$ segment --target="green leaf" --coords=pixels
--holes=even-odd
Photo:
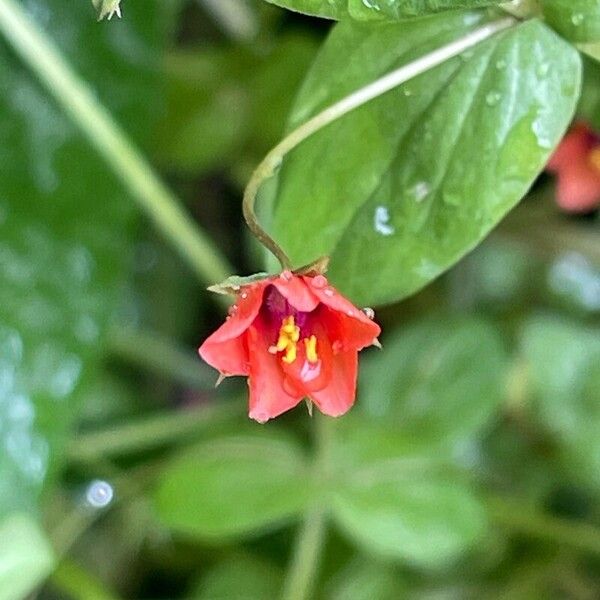
[[[381,417],[412,433],[439,440],[462,440],[479,432],[495,415],[502,399],[506,360],[501,339],[496,329],[486,322],[472,318],[440,318],[431,319],[397,331],[392,339],[384,339],[384,351],[371,356],[361,372],[360,404],[371,415]]]
[[[102,353],[105,330],[119,303],[129,254],[128,233],[136,209],[84,138],[57,108],[53,101],[5,47],[0,48],[1,84],[5,92],[0,99],[3,168],[0,177],[0,447],[0,518],[9,511],[31,509],[48,474],[58,470],[65,441],[87,385],[95,375]],[[134,4],[129,8],[127,21],[114,22],[108,27],[98,25],[93,18],[90,4],[83,2],[33,0],[27,4],[31,14],[38,16],[79,73],[95,86],[97,95],[113,109],[136,139],[142,140],[157,110],[153,91],[156,78],[155,49],[161,38],[159,14],[154,9]]]
[[[311,15],[339,20],[349,16],[358,20],[386,19],[397,20],[444,11],[465,8],[475,8],[500,4],[501,0],[266,0],[272,3],[291,10]]]
[[[494,36],[463,56],[447,62],[349,114],[308,139],[285,160],[280,173],[278,194],[271,211],[271,232],[298,265],[322,255],[332,255],[329,277],[339,288],[357,302],[366,305],[391,302],[407,296],[427,284],[475,246],[524,195],[566,129],[574,111],[580,84],[580,58],[576,51],[538,21],[529,21]],[[292,128],[352,91],[483,24],[482,14],[454,12],[405,24],[358,24],[346,22],[337,25],[323,47],[299,95],[290,123]]]
[[[363,549],[385,558],[400,560],[421,568],[443,568],[475,544],[485,531],[485,514],[481,504],[465,482],[453,475],[448,464],[443,464],[438,450],[419,438],[414,438],[385,426],[367,423],[360,428],[351,425],[341,428],[336,439],[335,459],[336,485],[333,491],[333,516],[340,527]]]
[[[376,19],[397,20],[450,10],[485,7],[499,4],[503,0],[366,0],[347,0],[349,15],[358,20],[371,20]]]
[[[313,496],[314,490],[303,455],[295,445],[287,439],[271,434],[222,438],[202,445],[178,457],[164,471],[155,494],[157,511],[164,523],[181,533],[206,539],[238,536],[248,534],[278,525],[299,515]]]
[[[546,21],[550,25],[566,38],[575,42],[591,42],[600,41],[600,2],[596,0],[541,0],[542,11]]]
[[[571,477],[600,488],[600,440],[598,433],[600,426],[600,338],[598,328],[586,327],[549,317],[538,317],[525,325],[522,336],[523,351],[530,370],[536,395],[533,413],[538,421],[557,437],[560,444],[561,455]]]
[[[263,600],[277,597],[283,584],[283,576],[280,570],[260,559],[249,556],[229,559],[213,567],[203,578],[190,598],[194,600]]]
[[[15,513],[0,522],[0,577],[0,600],[21,600],[26,597],[51,573],[55,563],[54,553],[47,540],[37,524],[29,515]]]

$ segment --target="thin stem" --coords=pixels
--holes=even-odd
[[[86,462],[150,450],[173,443],[184,443],[242,415],[244,410],[243,402],[229,401],[192,410],[181,410],[164,414],[90,433],[82,433],[73,440],[68,448],[68,458],[74,462]]]
[[[289,574],[286,580],[283,595],[284,600],[305,600],[312,597],[312,592],[317,569],[320,559],[326,527],[326,519],[322,509],[318,508],[313,510],[306,515],[297,538]]]
[[[282,596],[283,600],[304,600],[311,598],[317,574],[327,529],[326,511],[322,506],[318,505],[310,508],[306,513],[296,540],[292,559],[286,579]],[[315,423],[315,454],[313,466],[315,479],[322,483],[329,477],[330,451],[332,436],[331,419],[320,414],[316,414],[313,419]]]
[[[174,345],[170,340],[156,334],[125,327],[127,328],[113,328],[110,332],[107,340],[109,351],[113,354],[131,363],[155,373],[163,375],[176,382],[194,389],[205,390],[214,387],[215,379],[215,373],[201,362],[196,353],[191,351],[187,352]]]
[[[284,269],[291,269],[290,260],[282,249],[266,232],[259,224],[254,211],[257,194],[264,181],[272,176],[287,154],[302,142],[315,133],[346,114],[421,74],[439,65],[499,32],[517,23],[516,19],[508,17],[485,25],[463,37],[448,44],[416,60],[395,70],[347,96],[324,110],[294,130],[269,152],[253,173],[244,193],[243,206],[244,217],[250,229],[255,236],[279,261]]]
[[[600,530],[592,525],[580,522],[576,522],[542,513],[535,510],[524,507],[522,503],[501,498],[493,498],[488,500],[488,511],[494,521],[510,530],[556,543],[567,545],[580,550],[600,555]]]
[[[76,75],[53,42],[26,14],[15,0],[0,0],[0,30],[15,51],[37,76],[63,109],[80,128],[87,138],[109,165],[141,207],[189,264],[202,281],[208,284],[223,280],[232,273],[231,267],[209,238],[196,226],[180,205],[178,201],[160,180],[120,127],[115,122],[109,112],[98,101],[85,82]]]

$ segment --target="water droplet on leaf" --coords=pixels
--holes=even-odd
[[[500,93],[496,91],[491,91],[493,92],[489,92],[486,96],[486,102],[488,106],[496,106],[501,98],[501,94]]]

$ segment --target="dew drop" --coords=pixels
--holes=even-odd
[[[112,487],[108,482],[100,480],[95,480],[91,482],[86,491],[86,499],[89,505],[95,508],[103,508],[109,505],[114,496],[114,491]]]
[[[416,184],[413,187],[410,191],[411,196],[413,197],[416,202],[420,202],[428,196],[430,192],[430,187],[428,183],[424,181],[421,181]]]
[[[403,91],[403,93],[405,97],[409,97],[411,96],[413,92],[408,88],[404,88]]]
[[[343,345],[341,341],[339,340],[337,340],[333,342],[332,347],[332,351],[335,353],[339,353],[342,349]]]
[[[248,293],[246,292],[242,292],[241,294],[241,298],[244,299],[246,299],[248,297]]]
[[[322,289],[326,287],[328,283],[328,282],[325,276],[321,275],[318,275],[313,278],[311,282],[312,286],[318,289]]]
[[[355,312],[352,309],[348,309],[346,312],[347,315],[351,317],[355,316]]]
[[[576,13],[572,15],[571,20],[571,21],[574,26],[578,26],[582,24],[585,18],[583,14],[581,13]]]
[[[335,291],[331,288],[327,288],[324,290],[324,294],[329,297],[333,297],[335,293]]]
[[[280,274],[280,278],[285,281],[290,281],[293,279],[293,275],[292,274],[289,270],[285,270]]]
[[[375,312],[372,308],[368,307],[366,307],[362,309],[362,310],[367,317],[372,320],[375,318]]]
[[[235,315],[236,314],[238,310],[238,306],[235,304],[234,304],[230,306],[228,310],[228,315],[231,316]]]
[[[381,205],[376,207],[374,215],[374,228],[376,232],[384,236],[392,235],[395,231],[394,227],[389,223],[390,217],[387,207]]]
[[[500,93],[496,91],[492,91],[487,94],[485,99],[488,106],[493,106],[497,105],[501,97]]]
[[[506,61],[501,59],[496,62],[496,67],[498,70],[502,70],[506,68]]]
[[[538,66],[536,70],[537,74],[539,77],[543,77],[548,74],[550,67],[551,66],[547,63],[543,63],[539,65]]]

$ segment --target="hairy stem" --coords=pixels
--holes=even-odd
[[[347,96],[324,110],[294,130],[269,152],[253,173],[244,193],[243,206],[244,217],[250,229],[255,236],[279,261],[283,269],[291,269],[291,263],[284,251],[266,232],[259,224],[255,214],[254,207],[259,190],[266,179],[270,178],[281,164],[284,157],[299,144],[318,131],[348,113],[419,75],[439,65],[499,32],[517,23],[516,19],[509,17],[487,24],[465,36],[389,73]]]
[[[28,16],[15,0],[0,0],[0,30],[14,50],[36,75],[66,113],[78,126],[142,208],[166,237],[175,247],[203,282],[208,284],[224,279],[233,272],[226,260],[208,237],[193,222],[173,195],[161,181],[147,162],[109,113],[98,101],[85,82],[77,76],[53,42]]]

